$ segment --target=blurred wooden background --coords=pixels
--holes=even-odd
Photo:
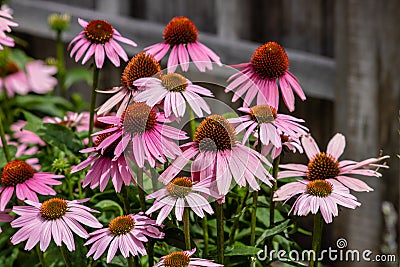
[[[47,15],[54,12],[71,14],[73,26],[65,38],[66,43],[81,30],[76,21],[77,16],[87,19],[107,19],[125,36],[138,42],[139,48],[127,50],[132,55],[148,45],[161,41],[163,28],[173,16],[182,15],[190,17],[199,29],[201,40],[219,54],[224,63],[231,64],[249,61],[252,53],[260,44],[269,41],[278,41],[288,50],[291,70],[299,79],[308,97],[306,102],[297,101],[294,115],[304,119],[322,149],[336,132],[343,132],[348,140],[344,158],[359,160],[378,155],[380,150],[392,157],[388,162],[391,170],[382,170],[383,179],[363,179],[374,188],[374,192],[356,194],[363,205],[355,211],[344,209],[333,225],[328,227],[326,246],[335,246],[338,237],[346,238],[351,249],[370,249],[376,254],[380,253],[384,229],[381,205],[384,200],[391,201],[399,211],[399,192],[400,164],[396,155],[400,152],[399,120],[400,98],[400,55],[399,51],[400,33],[400,0],[251,0],[247,1],[233,0],[112,0],[55,0],[51,1],[27,0],[11,0],[10,5],[14,10],[15,19],[21,26],[15,29],[30,41],[29,54],[42,58],[53,55],[54,34],[46,27]],[[107,65],[107,75],[101,76],[105,88],[119,84],[120,70]],[[338,262],[336,266],[365,266],[366,262]],[[218,83],[224,78],[223,74],[212,74]],[[230,99],[221,92],[215,92],[218,98]],[[375,261],[367,266],[384,266]]]

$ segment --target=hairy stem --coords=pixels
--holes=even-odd
[[[60,248],[62,256],[67,267],[72,267],[72,264],[70,260],[70,255],[69,257],[68,252],[64,244],[62,244]]]
[[[11,160],[11,158],[7,143],[5,135],[4,127],[2,118],[0,115],[0,135],[2,144],[2,148],[6,158],[7,162],[10,162]]]
[[[36,251],[39,261],[41,265],[41,267],[46,267],[47,265],[45,263],[43,252],[41,251],[39,245],[36,245]]]
[[[184,232],[185,240],[186,250],[190,250],[191,248],[190,231],[189,209],[186,206],[184,209],[183,219],[184,227]]]
[[[318,213],[314,215],[314,222],[312,238],[312,249],[315,253],[315,257],[310,258],[309,267],[317,267],[318,263],[318,260],[320,252],[322,238],[322,234],[323,224],[324,224],[322,216],[320,212],[316,212]]]
[[[92,88],[90,104],[90,115],[89,130],[88,134],[89,142],[89,146],[90,148],[93,144],[92,136],[94,124],[94,115],[95,111],[96,99],[97,94],[96,90],[98,86],[99,75],[100,69],[95,66],[94,65],[93,73],[93,77]]]
[[[218,263],[223,264],[224,264],[224,223],[223,216],[224,218],[223,208],[223,204],[220,204],[216,203],[216,208],[217,228],[217,259]]]

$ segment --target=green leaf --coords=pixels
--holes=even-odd
[[[25,125],[24,129],[29,131],[36,132],[43,126],[43,121],[38,117],[27,111],[22,111],[27,122],[26,127]]]
[[[229,247],[226,249],[224,255],[227,256],[249,256],[256,255],[261,249],[256,247],[250,246],[236,246],[229,248]]]
[[[117,212],[120,214],[118,215],[123,215],[123,210],[121,206],[116,202],[112,200],[103,200],[99,202],[93,207],[99,208],[104,211],[108,210],[112,210]]]
[[[262,235],[258,238],[256,242],[256,246],[257,246],[263,242],[265,241],[265,239],[269,237],[277,234],[283,231],[287,228],[288,228],[290,223],[290,219],[287,219],[280,224],[270,229],[265,230]]]
[[[3,148],[0,148],[0,167],[6,166],[5,165],[7,162],[7,160],[3,151]],[[17,147],[8,145],[8,147],[7,145],[10,155],[11,158],[15,158],[14,157],[17,151]]]
[[[39,129],[37,133],[39,137],[45,141],[48,144],[56,147],[63,151],[67,151],[68,150],[75,154],[84,147],[81,142],[74,132],[70,129],[62,125],[55,124],[45,123],[42,128]]]
[[[63,111],[69,110],[73,110],[73,107],[70,102],[65,99],[61,97],[48,95],[37,95],[30,94],[22,96],[18,95],[11,100],[11,104],[18,107],[22,109],[40,113],[46,115],[52,116],[63,117],[64,113]]]
[[[185,243],[184,232],[180,229],[176,227],[171,227],[169,228],[164,228],[164,230],[163,230],[165,234],[163,241],[165,241],[167,244],[181,249],[184,250],[186,249]]]
[[[72,84],[76,83],[77,82],[84,81],[91,85],[92,81],[92,76],[91,72],[83,68],[75,68],[67,71],[66,70],[65,81],[65,87],[68,88],[72,86]]]

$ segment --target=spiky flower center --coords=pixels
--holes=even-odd
[[[277,113],[275,108],[271,107],[268,105],[259,105],[252,107],[250,110],[250,115],[251,119],[259,124],[266,123],[270,123],[274,121],[277,117]]]
[[[167,185],[167,190],[171,196],[179,198],[183,198],[187,196],[192,190],[192,188],[193,184],[190,178],[186,177],[178,177],[174,179]]]
[[[129,133],[136,134],[142,134],[147,131],[153,130],[157,122],[156,117],[156,112],[151,109],[151,107],[144,103],[140,102],[136,102],[129,105],[123,114],[121,118],[124,126],[124,130]]]
[[[30,179],[34,176],[35,171],[29,164],[24,161],[20,160],[13,160],[6,164],[2,172],[1,181],[2,179],[2,185],[5,186],[14,186],[18,184],[21,184]]]
[[[109,224],[109,229],[111,233],[117,236],[129,233],[134,227],[135,226],[135,222],[133,218],[131,216],[127,215],[123,216],[119,216],[113,219]]]
[[[269,42],[260,46],[253,54],[251,61],[251,65],[253,66],[254,70],[261,78],[266,79],[275,79],[284,75],[287,70],[289,65],[289,61],[286,53],[282,46],[275,42]]]
[[[198,34],[196,26],[193,23],[189,18],[182,16],[180,17],[175,17],[169,22],[164,31],[163,36],[165,42],[173,46],[174,45],[192,43],[196,42],[198,38]]]
[[[92,43],[99,44],[103,44],[107,43],[111,38],[112,40],[114,30],[113,29],[112,25],[106,21],[102,20],[91,20],[85,28],[84,31],[86,38]]]
[[[325,197],[329,196],[332,192],[333,185],[329,182],[324,180],[314,180],[307,184],[307,193],[314,196],[321,197]]]
[[[187,81],[185,77],[179,74],[175,73],[171,73],[162,76],[161,81],[162,84],[167,90],[175,92],[182,92],[186,90],[186,88],[188,85]]]
[[[132,58],[125,68],[121,77],[121,83],[123,87],[130,89],[137,89],[133,84],[134,81],[140,78],[151,77],[159,75],[161,73],[161,69],[160,65],[155,58],[151,55],[144,52],[140,52],[136,56]]]
[[[188,266],[190,262],[190,258],[186,253],[182,252],[172,252],[165,257],[164,262],[164,266],[167,267],[186,267]]]
[[[120,137],[115,140],[115,141],[105,148],[102,154],[105,157],[112,159],[114,158],[114,153],[115,149],[120,141],[121,141],[122,137]],[[110,133],[105,133],[97,135],[97,137],[94,143],[95,148],[96,147],[100,145],[106,138],[112,135],[112,133],[108,132]],[[111,128],[114,126],[109,125],[104,128],[107,129]]]
[[[65,215],[67,211],[68,206],[66,201],[64,199],[60,198],[53,198],[43,202],[40,208],[41,217],[47,220],[53,220],[58,219]]]
[[[237,139],[235,130],[231,124],[223,117],[219,115],[214,114],[204,119],[197,128],[194,137],[194,141],[198,143],[199,149],[201,151],[211,151],[215,152],[218,151],[231,150],[235,143]]]
[[[313,157],[309,162],[308,164],[307,177],[309,180],[323,180],[336,177],[340,172],[339,164],[337,160],[333,157],[325,152],[321,152]]]

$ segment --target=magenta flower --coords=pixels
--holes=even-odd
[[[6,35],[6,32],[11,32],[11,28],[9,27],[15,27],[19,25],[11,20],[13,19],[12,15],[12,10],[4,5],[1,6],[0,15],[0,50],[3,50],[4,48],[3,46],[13,47],[14,45],[14,39]]]
[[[68,50],[73,46],[70,55],[71,59],[75,55],[75,61],[78,62],[82,57],[85,54],[81,63],[84,64],[94,55],[96,65],[100,70],[103,66],[104,62],[106,56],[116,67],[120,67],[120,57],[126,62],[129,58],[124,50],[116,41],[116,40],[131,46],[136,47],[136,43],[124,37],[109,23],[103,20],[93,20],[89,22],[82,19],[78,18],[78,22],[84,29],[69,43]]]
[[[57,72],[57,67],[45,65],[43,61],[39,60],[35,60],[27,63],[25,67],[26,72],[20,69],[15,63],[11,62],[7,62],[6,66],[0,71],[4,73],[4,78],[0,78],[0,88],[5,87],[7,94],[11,99],[16,94],[25,95],[32,91],[39,94],[44,94],[54,89],[54,88],[57,83],[57,79],[51,76]]]
[[[345,146],[345,137],[341,134],[338,133],[332,138],[328,144],[326,152],[320,152],[319,148],[315,141],[310,135],[304,136],[301,139],[303,147],[310,162],[306,165],[298,164],[284,164],[279,166],[287,171],[280,171],[278,177],[279,178],[291,177],[296,176],[305,177],[310,181],[317,180],[336,179],[345,186],[356,191],[374,191],[366,183],[348,175],[358,175],[380,177],[382,176],[377,170],[370,168],[378,168],[382,167],[387,168],[387,165],[377,164],[380,161],[390,157],[389,156],[385,156],[377,158],[370,158],[359,162],[348,160],[339,161],[338,159],[343,153]]]
[[[50,123],[62,125],[66,126],[68,128],[75,128],[78,132],[87,131],[89,128],[89,112],[85,112],[77,113],[71,111],[67,111],[65,116],[63,118],[53,117],[44,117],[43,120],[46,123]]]
[[[30,145],[28,144],[36,145],[45,146],[46,144],[42,139],[33,132],[24,129],[27,123],[26,121],[19,120],[11,125],[10,127],[13,132],[13,138],[17,139],[18,143],[25,144]]]
[[[181,16],[182,17],[175,17],[169,22],[164,31],[163,36],[164,42],[160,43],[144,48],[147,52],[151,54],[159,61],[166,55],[170,48],[172,49],[167,64],[169,74],[175,71],[179,63],[183,71],[188,71],[189,65],[189,56],[198,69],[203,72],[207,69],[212,70],[212,61],[213,61],[220,66],[222,66],[220,59],[213,51],[198,41],[198,35],[197,28],[189,18]]]
[[[226,195],[230,188],[233,177],[240,186],[246,186],[246,180],[254,191],[261,189],[255,178],[257,178],[271,187],[269,179],[273,180],[273,178],[263,165],[264,164],[271,166],[267,159],[254,150],[243,145],[237,139],[236,133],[232,125],[223,117],[219,115],[211,115],[202,121],[198,127],[194,136],[194,141],[183,145],[184,152],[160,175],[159,179],[162,183],[167,184],[181,171],[191,158],[196,157],[191,165],[191,170],[195,180],[202,180],[209,177],[213,177],[213,182],[216,181],[217,187],[216,191],[221,195]]]
[[[188,207],[192,209],[199,217],[204,218],[204,211],[211,215],[214,213],[212,208],[207,199],[212,196],[217,196],[217,194],[212,192],[210,188],[211,186],[211,179],[205,179],[197,183],[193,183],[191,178],[185,177],[177,177],[172,180],[167,186],[147,196],[146,199],[151,199],[155,198],[153,205],[150,209],[146,211],[146,214],[151,214],[155,211],[161,209],[157,219],[157,224],[161,224],[170,213],[175,206],[175,215],[178,221],[182,221],[184,209]]]
[[[0,188],[0,211],[4,210],[7,204],[11,198],[15,189],[17,198],[22,201],[26,199],[37,202],[38,200],[37,194],[46,195],[56,195],[56,191],[48,185],[60,185],[62,182],[54,179],[59,178],[63,178],[63,175],[57,175],[46,172],[37,172],[28,164],[24,161],[20,160],[14,160],[7,163],[2,171],[1,177],[2,185]]]
[[[114,87],[113,89],[105,91],[97,91],[101,93],[112,94],[116,94],[108,99],[104,104],[99,107],[97,114],[101,115],[108,114],[111,110],[115,106],[119,105],[116,116],[120,117],[138,91],[136,86],[133,85],[133,82],[138,79],[148,77],[155,77],[161,74],[161,68],[159,64],[152,55],[141,52],[131,59],[125,68],[121,78],[121,87]]]
[[[143,91],[139,92],[133,99],[137,102],[143,102],[152,107],[161,102],[163,102],[165,116],[168,117],[172,114],[178,117],[183,117],[186,110],[186,104],[187,102],[198,117],[203,117],[203,110],[208,114],[211,112],[209,107],[205,101],[200,95],[211,97],[213,96],[212,92],[207,89],[197,85],[192,84],[188,79],[181,75],[176,73],[171,73],[162,76],[161,79],[155,78],[143,78],[136,80],[133,84]]]
[[[227,121],[233,124],[238,124],[236,128],[236,132],[239,133],[247,129],[243,138],[242,143],[244,144],[252,134],[260,140],[262,144],[266,146],[270,144],[279,149],[282,147],[281,136],[282,133],[293,139],[299,139],[300,136],[305,134],[309,131],[306,127],[300,124],[300,123],[305,121],[292,116],[283,114],[278,114],[275,108],[267,105],[258,105],[251,108],[239,108],[239,110],[249,115],[242,116],[238,118],[232,118]],[[257,135],[259,130],[259,136]]]
[[[320,211],[326,223],[332,223],[332,214],[334,217],[338,216],[338,205],[353,209],[361,205],[357,200],[355,196],[351,195],[349,189],[334,179],[327,179],[325,180],[312,180],[314,181],[305,180],[288,183],[279,188],[274,195],[274,201],[278,201],[287,200],[296,195],[300,194],[293,205],[289,213],[293,210],[294,215],[303,216],[308,215],[310,211],[315,214]]]
[[[105,141],[105,139],[111,135],[110,133],[101,133],[104,131],[96,133],[97,137],[94,143],[94,147],[84,149],[79,152],[84,153],[91,153],[88,158],[76,166],[72,168],[71,173],[75,173],[89,166],[90,166],[82,185],[84,187],[90,185],[90,188],[93,189],[99,186],[102,193],[108,184],[110,176],[116,192],[120,192],[122,185],[129,186],[131,182],[135,184],[135,180],[126,161],[124,156],[119,154],[118,158],[114,156],[114,151],[117,145],[122,140],[119,138],[112,143],[106,148],[102,150],[99,146]]]
[[[192,258],[191,256],[195,253],[196,249],[194,247],[194,249],[186,251],[169,253],[169,254],[160,258],[160,261],[153,267],[182,267],[180,266],[189,267],[197,267],[201,266],[218,267],[223,267],[224,265],[216,263],[213,261],[200,258]]]
[[[268,154],[274,159],[281,155],[283,149],[285,148],[293,153],[300,152],[298,153],[303,153],[303,149],[299,138],[293,138],[293,139],[288,136],[283,134],[284,133],[280,133],[280,137],[282,145],[282,146],[278,148],[276,147],[271,143],[262,146],[261,154],[266,155]]]
[[[14,141],[10,141],[9,135],[5,135],[7,145],[11,146],[15,146],[17,149],[15,156],[15,158],[30,156],[35,155],[37,154],[39,150],[37,146],[33,146],[29,147],[28,145],[24,143],[20,144]],[[28,158],[24,160],[27,163],[34,169],[36,170],[40,170],[41,166],[39,164],[39,159],[37,158]],[[0,147],[3,147],[2,141],[0,139]]]
[[[230,83],[225,90],[227,92],[238,88],[232,100],[234,102],[241,97],[247,92],[243,102],[248,107],[257,95],[257,104],[267,104],[278,110],[279,99],[278,82],[284,102],[290,111],[294,111],[295,100],[293,91],[304,101],[306,97],[299,84],[296,77],[288,71],[289,67],[289,61],[286,53],[282,47],[276,42],[268,42],[257,49],[254,53],[249,63],[242,63],[231,67],[242,69],[239,72],[231,76],[228,80]]]
[[[159,228],[155,227],[155,221],[139,213],[135,215],[131,214],[114,218],[109,224],[108,228],[102,228],[90,234],[90,239],[84,244],[87,245],[93,244],[86,256],[88,257],[93,254],[93,259],[96,260],[104,253],[109,245],[109,249],[107,255],[107,263],[109,263],[114,257],[118,249],[120,250],[124,258],[128,258],[130,255],[135,256],[139,254],[146,255],[147,253],[143,243],[148,241],[147,236],[154,238],[164,238],[164,233],[160,232]]]
[[[0,211],[0,222],[10,222],[15,218],[8,213],[11,211],[11,210],[12,209],[7,209],[3,211]],[[2,230],[0,227],[0,232],[1,234]]]
[[[114,116],[109,116],[98,118],[99,121],[105,123],[113,125],[111,128],[104,130],[98,133],[113,133],[100,144],[98,148],[104,150],[116,140],[121,139],[115,149],[115,158],[120,157],[122,153],[126,150],[129,144],[131,144],[127,153],[127,155],[142,169],[146,160],[148,161],[151,167],[154,167],[157,160],[162,163],[166,163],[166,158],[174,159],[176,156],[181,154],[180,148],[174,141],[187,139],[186,133],[180,130],[164,124],[167,120],[162,113],[156,112],[145,103],[136,102],[129,105],[121,118]]]
[[[13,228],[21,228],[11,237],[11,242],[15,245],[26,240],[25,250],[30,250],[38,243],[40,243],[40,250],[45,251],[49,245],[52,238],[57,246],[62,246],[62,241],[70,251],[75,251],[75,245],[72,231],[79,236],[86,239],[90,236],[81,224],[94,228],[101,228],[102,226],[96,218],[90,213],[99,212],[80,204],[90,199],[68,201],[61,198],[52,198],[41,203],[34,201],[25,201],[29,206],[14,206],[12,211],[21,216],[10,223]]]

